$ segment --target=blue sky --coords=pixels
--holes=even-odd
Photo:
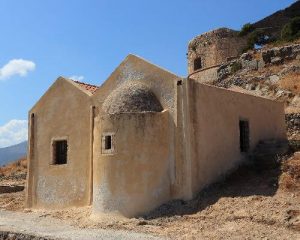
[[[149,1],[133,0],[120,1],[112,0],[75,0],[71,1],[63,0],[0,0],[0,110],[0,147],[16,143],[26,138],[26,126],[27,112],[49,87],[58,76],[78,76],[84,81],[100,85],[129,53],[134,53],[179,75],[185,76],[187,72],[186,52],[188,41],[195,36],[212,29],[224,26],[239,30],[244,23],[256,21],[280,9],[287,7],[295,1],[289,0],[253,0],[249,1],[239,0],[153,0]]]

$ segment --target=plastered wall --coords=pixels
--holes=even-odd
[[[244,119],[248,120],[250,125],[250,150],[253,150],[259,140],[270,139],[286,139],[283,103],[277,102],[262,98],[201,84],[191,79],[187,83],[187,89],[189,94],[188,101],[190,141],[190,152],[192,183],[192,191],[194,194],[205,186],[215,181],[221,176],[229,170],[235,167],[245,156],[240,153],[239,132],[239,120]]]
[[[179,126],[178,119],[181,121],[177,113],[178,105],[182,100],[181,96],[178,96],[178,81],[182,81],[182,79],[174,74],[155,65],[150,63],[145,60],[133,55],[129,55],[115,70],[92,97],[93,105],[97,107],[98,115],[105,115],[102,105],[107,97],[116,89],[117,89],[121,86],[130,82],[139,82],[148,86],[155,95],[162,106],[164,110],[168,110],[169,120],[173,127],[170,131],[171,139],[170,146],[174,153],[174,157],[170,163],[170,174],[172,190],[174,197],[181,197],[182,187],[184,183],[184,180],[181,176],[181,167],[183,160],[183,151],[181,139],[182,132],[181,127],[183,126]]]
[[[174,153],[171,146],[174,141],[172,137],[173,126],[170,120],[168,110],[160,113],[149,112],[145,113],[114,114],[114,115],[99,116],[95,118],[94,165],[93,210],[94,214],[101,213],[115,213],[130,217],[142,214],[171,199],[170,188],[170,162],[174,157]],[[111,154],[103,154],[101,147],[101,134],[110,133],[114,134],[113,141],[114,152]]]
[[[89,96],[74,85],[69,81],[60,77],[29,113],[34,113],[34,136],[29,144],[32,148],[32,154],[29,154],[29,168],[27,194],[27,206],[37,208],[63,208],[71,206],[83,206],[89,204],[91,180],[90,167],[90,107]],[[67,164],[61,165],[52,165],[52,140],[65,139],[68,141],[68,159]]]
[[[237,165],[245,156],[239,152],[239,119],[250,121],[250,146],[252,150],[259,140],[274,138],[285,139],[285,134],[283,104],[262,98],[201,84],[199,78],[184,80],[171,73],[166,71],[135,56],[129,55],[93,95],[81,89],[73,82],[62,78],[58,79],[29,113],[29,162],[28,183],[26,196],[27,206],[35,208],[64,208],[74,206],[86,206],[92,204],[94,214],[105,213],[115,213],[130,217],[143,214],[172,199],[190,199],[204,187],[215,181]],[[103,107],[103,103],[112,92],[128,82],[141,83],[150,92],[154,94],[164,110],[155,112],[143,112],[119,113],[108,115]],[[66,139],[68,143],[68,163],[64,165],[52,165],[52,140]],[[114,151],[104,153],[102,147],[102,134],[112,134]],[[202,76],[208,79],[215,73],[202,71]],[[131,97],[138,88],[129,88]],[[33,122],[30,115],[34,114]]]

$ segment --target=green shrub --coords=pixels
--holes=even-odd
[[[292,18],[289,23],[286,24],[283,28],[281,32],[281,37],[282,39],[287,41],[291,41],[295,39],[300,37],[300,17],[294,17],[296,18]]]
[[[269,38],[268,38],[263,30],[257,30],[253,31],[253,32],[249,34],[248,42],[254,45],[255,44],[260,46],[265,44],[269,42]]]
[[[254,27],[251,23],[246,23],[246,25],[245,23],[239,33],[239,36],[244,36],[253,31],[254,31],[255,28]]]
[[[273,40],[268,37],[264,31],[265,30],[259,29],[257,29],[253,31],[248,35],[247,41],[247,45],[243,50],[243,52],[245,52],[249,50],[254,48],[255,45],[261,46],[266,44]]]
[[[235,73],[241,69],[242,69],[242,64],[238,62],[234,62],[231,67],[231,74]]]

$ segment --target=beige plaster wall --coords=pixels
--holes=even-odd
[[[90,149],[90,104],[89,95],[80,89],[73,83],[60,77],[40,100],[30,112],[35,114],[34,129],[34,137],[30,139],[31,154],[29,154],[29,169],[27,195],[27,206],[39,208],[63,208],[73,206],[79,206],[88,205],[90,201],[91,172]],[[59,139],[65,137],[68,141],[68,162],[64,165],[52,165],[52,148],[51,144],[53,139]]]
[[[239,134],[239,119],[248,119],[250,126],[250,145],[251,151],[255,147],[259,140],[272,139],[286,139],[283,103],[273,101],[258,97],[201,84],[193,80],[189,80],[187,88],[189,95],[188,101],[189,119],[190,125],[188,129],[190,134],[190,151],[192,192],[195,194],[205,186],[216,180],[229,170],[233,168],[243,159],[244,155],[240,153]]]
[[[259,140],[274,138],[285,138],[283,104],[257,97],[201,84],[198,79],[183,81],[177,76],[133,55],[129,55],[98,90],[92,95],[69,80],[60,77],[28,114],[35,113],[34,126],[30,126],[29,143],[29,167],[27,195],[27,206],[39,208],[60,208],[89,205],[92,201],[94,214],[115,212],[130,217],[142,214],[174,198],[187,199],[237,165],[244,158],[239,149],[239,119],[248,119],[250,123],[250,142],[252,150]],[[158,99],[165,110],[164,112],[126,113],[108,115],[103,111],[102,104],[112,91],[129,81],[140,82],[148,86]],[[52,165],[52,139],[68,138],[68,165]],[[103,133],[113,133],[115,152],[111,154],[101,154],[101,139]],[[91,108],[95,117],[91,116]]]
[[[103,213],[114,213],[121,214],[127,217],[135,216],[149,211],[170,199],[170,161],[174,158],[172,149],[172,145],[174,141],[171,137],[173,129],[172,122],[170,120],[168,110],[160,113],[134,113],[99,116],[95,119],[94,164],[93,212],[96,214]],[[101,135],[104,133],[114,133],[114,144],[115,152],[112,154],[101,154]]]
[[[170,171],[172,190],[174,197],[182,197],[181,191],[185,180],[181,176],[181,168],[183,160],[183,151],[181,139],[176,138],[175,136],[181,136],[182,134],[180,123],[178,123],[178,116],[177,111],[179,102],[183,102],[181,96],[178,96],[178,89],[177,82],[183,80],[180,77],[135,55],[128,55],[126,58],[115,70],[92,97],[93,105],[97,107],[99,116],[107,114],[102,109],[102,105],[105,100],[112,91],[125,84],[128,82],[139,82],[148,86],[155,95],[161,104],[164,110],[168,110],[169,120],[173,127],[170,131],[171,141],[170,143],[171,151],[176,153],[170,163]]]

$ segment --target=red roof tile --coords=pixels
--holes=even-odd
[[[85,83],[73,80],[76,84],[77,84],[82,88],[92,93],[92,94],[99,88],[98,86]]]

